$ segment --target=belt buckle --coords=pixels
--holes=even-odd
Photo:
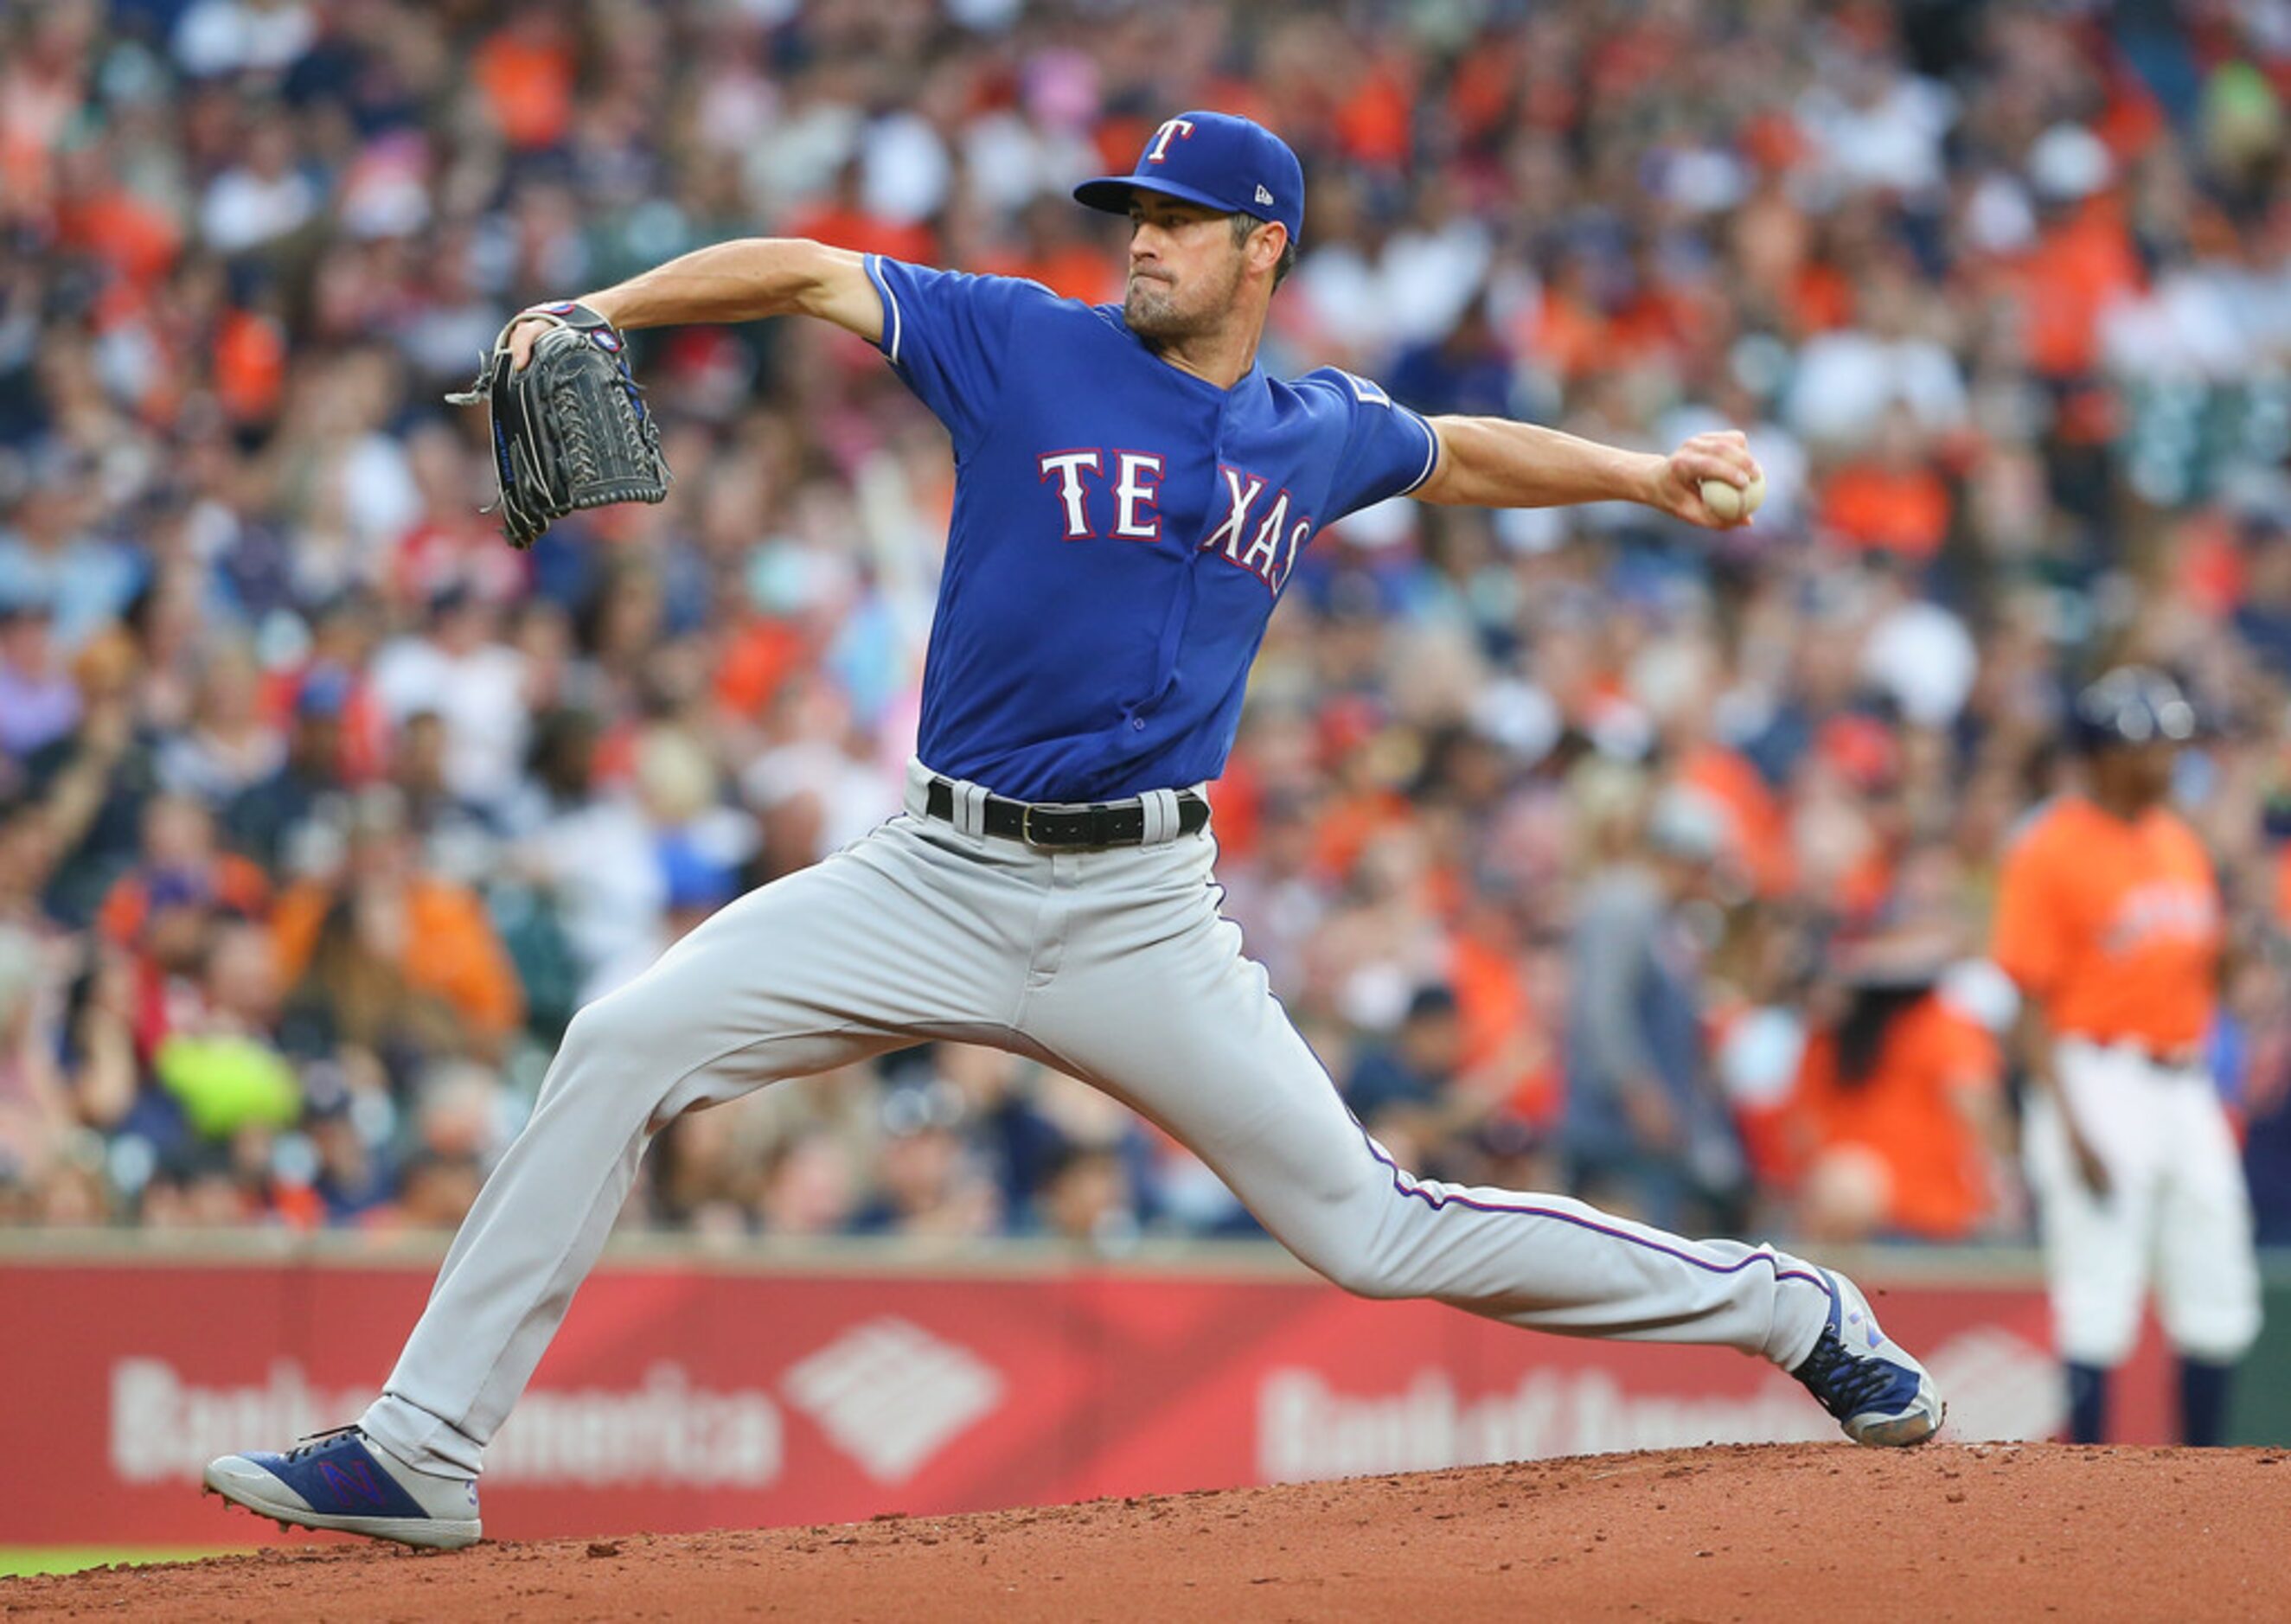
[[[1044,848],[1044,843],[1037,840],[1032,830],[1032,819],[1039,803],[1030,802],[1022,803],[1020,839],[1031,848]]]

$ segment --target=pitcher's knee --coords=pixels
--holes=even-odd
[[[1313,1253],[1298,1253],[1308,1265],[1331,1282],[1352,1295],[1373,1300],[1400,1300],[1424,1294],[1412,1274],[1399,1268],[1393,1260],[1363,1245],[1347,1245]]]
[[[624,988],[583,1007],[568,1025],[559,1051],[555,1068],[571,1074],[594,1068],[636,1065],[657,1067],[664,1058],[675,1025],[653,1001],[628,997]]]

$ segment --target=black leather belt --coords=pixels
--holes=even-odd
[[[1077,804],[1029,803],[989,794],[984,803],[983,824],[985,833],[1042,848],[1081,848],[1142,845],[1146,832],[1144,801],[1135,799],[1108,803]],[[1196,833],[1210,823],[1210,807],[1204,797],[1186,790],[1177,794],[1179,832]],[[954,822],[955,792],[950,781],[935,777],[928,786],[926,809],[930,817]]]

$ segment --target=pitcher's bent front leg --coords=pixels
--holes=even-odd
[[[842,854],[739,899],[703,923],[633,983],[583,1009],[572,1022],[528,1122],[490,1178],[450,1249],[426,1307],[380,1398],[362,1419],[367,1432],[409,1463],[447,1475],[475,1475],[483,1449],[518,1398],[618,1216],[648,1138],[683,1111],[724,1101],[779,1079],[825,1071],[912,1041],[916,1028],[982,1014],[993,1006],[1002,961],[964,926],[980,907],[962,888],[999,878],[951,869],[901,820]]]
[[[1239,929],[1216,916],[1210,901],[1175,893],[1170,901],[1197,917],[1180,928],[1168,908],[1136,910],[1098,939],[1078,929],[1056,985],[1029,1004],[1028,1032],[1099,1087],[1159,1122],[1203,1159],[1286,1247],[1332,1282],[1366,1297],[1432,1298],[1523,1327],[1579,1336],[1728,1346],[1793,1369],[1813,1350],[1830,1311],[1830,1290],[1821,1274],[1782,1253],[1734,1241],[1689,1241],[1566,1198],[1419,1180],[1397,1167],[1362,1129],[1267,986],[1263,969],[1242,956]]]

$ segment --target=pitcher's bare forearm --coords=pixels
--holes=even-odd
[[[748,238],[703,247],[584,298],[583,301],[623,330],[675,325],[737,323],[799,313],[830,321],[873,342],[881,336],[882,303],[858,253],[802,239]]]
[[[1442,416],[1429,421],[1439,446],[1434,472],[1411,494],[1424,501],[1443,504],[1507,508],[1537,508],[1610,501],[1636,502],[1706,527],[1727,528],[1748,519],[1745,511],[1721,518],[1706,504],[1698,492],[1706,479],[1744,487],[1759,471],[1740,431],[1717,430],[1693,436],[1668,455],[1630,451],[1540,426],[1491,417]]]
[[[1660,478],[1666,459],[1657,454],[1630,452],[1540,426],[1490,417],[1443,416],[1431,420],[1441,446],[1436,470],[1414,494],[1438,503],[1496,507],[1539,507],[1610,500],[1646,501]]]

